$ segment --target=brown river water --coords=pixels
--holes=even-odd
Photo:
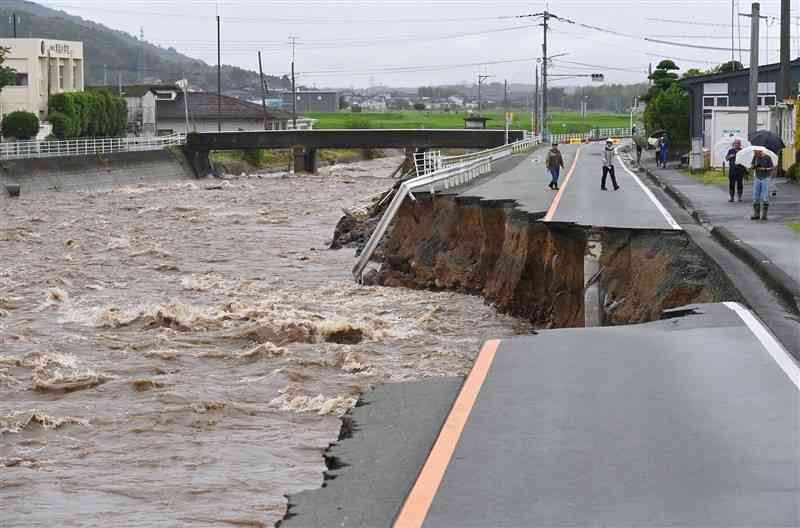
[[[483,340],[525,332],[528,327],[485,306],[480,298],[456,294],[358,286],[350,278],[354,249],[326,249],[342,209],[365,203],[392,184],[388,177],[400,160],[390,158],[325,169],[319,176],[252,175],[215,180],[185,180],[83,193],[44,193],[0,202],[0,527],[67,526],[94,527],[271,526],[285,514],[285,495],[320,486],[325,468],[322,451],[338,438],[341,416],[355,404],[359,394],[379,384],[466,373]]]

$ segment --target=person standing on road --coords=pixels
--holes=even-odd
[[[560,173],[560,169],[564,167],[564,163],[562,154],[558,148],[558,143],[553,141],[552,148],[548,152],[546,160],[546,167],[551,176],[551,181],[548,187],[553,190],[559,190],[558,183]]]
[[[641,160],[643,149],[641,144],[639,141],[635,141],[636,156],[636,160],[637,166],[641,166]]]
[[[603,153],[603,170],[601,184],[601,191],[607,191],[606,185],[607,177],[609,174],[615,191],[619,189],[615,176],[614,158],[615,154],[614,144],[612,139],[608,137]]]
[[[766,221],[769,207],[769,179],[774,166],[772,159],[760,150],[756,150],[752,165],[755,175],[753,189],[753,201],[754,213],[750,220],[756,220],[760,219]]]
[[[662,168],[667,168],[668,153],[668,149],[669,145],[668,142],[668,138],[666,134],[664,134],[661,139],[660,147],[661,155],[660,153],[661,160],[661,164]]]
[[[734,142],[732,147],[725,156],[729,166],[729,189],[730,197],[729,202],[734,202],[734,198],[738,193],[738,201],[742,202],[744,175],[746,168],[743,166],[736,163],[736,157],[738,153],[742,148],[741,141],[737,139]]]

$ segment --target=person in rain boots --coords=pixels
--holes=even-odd
[[[615,191],[619,189],[615,176],[614,160],[615,152],[613,141],[611,138],[608,138],[603,153],[603,170],[601,184],[601,190],[605,191],[607,190],[606,186],[607,176],[610,175],[613,187]]]
[[[752,165],[755,175],[753,189],[753,201],[754,213],[750,220],[767,220],[769,204],[769,179],[774,166],[772,159],[760,150],[756,150]]]
[[[551,150],[548,152],[546,160],[546,167],[551,176],[551,181],[548,187],[553,190],[559,190],[558,183],[560,173],[560,169],[564,167],[564,163],[562,155],[558,147],[558,142],[553,142]]]
[[[741,141],[737,139],[734,142],[732,147],[725,156],[729,167],[729,187],[730,197],[729,202],[735,202],[734,198],[738,195],[738,201],[742,202],[744,176],[746,168],[743,166],[736,163],[736,157],[738,153],[742,148]]]

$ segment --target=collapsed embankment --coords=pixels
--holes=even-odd
[[[165,182],[194,178],[193,172],[182,153],[178,151],[162,150],[152,151],[55,158],[50,158],[4,161],[0,163],[0,201],[8,196],[2,186],[12,184],[19,185],[22,196],[31,193],[50,191],[94,191],[129,185]]]
[[[462,197],[418,195],[416,201],[406,201],[397,216],[393,229],[383,245],[384,264],[379,272],[368,277],[368,281],[388,286],[453,290],[481,295],[501,311],[528,320],[539,328],[583,327],[587,324],[587,310],[600,311],[600,324],[633,324],[658,319],[662,311],[688,304],[738,300],[736,290],[717,266],[682,232],[675,231],[591,228],[569,224],[544,223],[515,209],[513,202],[494,202]],[[597,291],[592,306],[587,306],[587,291],[593,285]],[[600,248],[596,255],[592,255],[592,248]]]

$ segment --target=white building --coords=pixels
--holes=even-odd
[[[15,85],[4,87],[0,93],[0,119],[7,113],[20,110],[35,113],[42,121],[47,118],[49,95],[67,92],[84,91],[84,73],[83,42],[51,40],[34,38],[0,38],[0,46],[10,49],[3,65],[17,71]]]

